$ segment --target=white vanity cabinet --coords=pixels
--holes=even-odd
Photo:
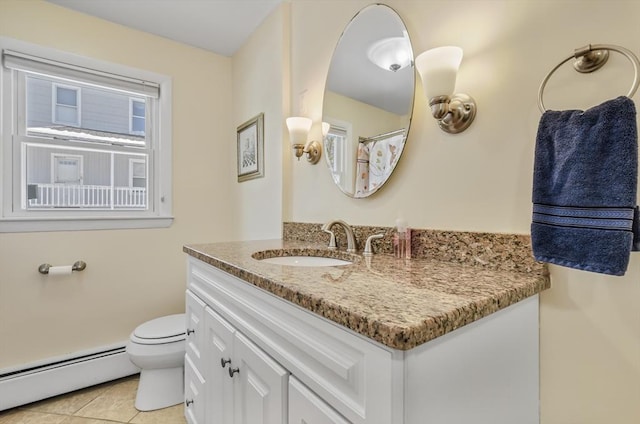
[[[207,412],[207,422],[216,423],[238,423],[249,424],[286,423],[287,388],[288,372],[254,344],[235,329],[214,311],[207,307],[205,320],[208,349],[211,370],[207,373],[211,378],[211,383],[207,386],[210,391],[207,396],[210,407]]]
[[[185,414],[190,424],[244,423],[249,424],[433,424],[534,424],[538,423],[538,309],[535,295],[479,320],[407,351],[389,348],[195,258],[188,257],[187,319],[196,331],[188,336],[186,366]]]
[[[234,334],[236,330],[225,320],[207,306],[205,310],[206,318],[206,348],[208,355],[207,363],[208,367],[207,376],[211,381],[208,385],[207,407],[207,422],[218,423],[233,423],[234,411],[234,380],[228,375],[228,369],[235,366],[233,355]]]
[[[205,424],[209,423],[232,424],[236,423],[251,424],[286,423],[288,372],[196,296],[188,289],[187,294],[187,319],[189,324],[199,323],[188,328],[187,351],[185,359],[185,415],[189,424]]]

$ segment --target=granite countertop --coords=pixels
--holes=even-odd
[[[369,338],[394,349],[408,350],[479,319],[551,287],[548,273],[544,265],[531,272],[518,272],[510,270],[491,269],[465,264],[429,259],[398,259],[388,254],[377,254],[369,258],[354,254],[326,249],[326,245],[299,241],[263,240],[253,241],[186,245],[183,249],[187,254]],[[259,262],[260,258],[283,255],[280,249],[284,249],[289,255],[308,254],[351,260],[353,265],[329,267],[292,267]]]

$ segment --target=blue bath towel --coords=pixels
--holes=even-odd
[[[626,272],[632,248],[640,249],[639,213],[637,208],[638,160],[638,149],[635,105],[630,98],[622,96],[587,110],[546,111],[541,118],[536,141],[533,189],[533,216],[531,231],[533,253],[536,260],[588,271],[621,276]]]

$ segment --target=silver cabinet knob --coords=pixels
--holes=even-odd
[[[239,373],[239,368],[229,368],[228,372],[230,377],[233,378],[235,373]]]
[[[188,336],[195,333],[195,329],[187,329],[186,332],[187,336]]]
[[[186,400],[185,401],[185,406],[188,407],[194,403],[194,400],[192,399],[188,399]]]
[[[225,368],[227,364],[231,364],[231,360],[230,358],[228,359],[221,358],[220,361],[221,367],[224,368]]]

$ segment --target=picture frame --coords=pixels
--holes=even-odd
[[[261,113],[237,127],[237,176],[238,182],[259,178],[264,176],[264,113]]]

